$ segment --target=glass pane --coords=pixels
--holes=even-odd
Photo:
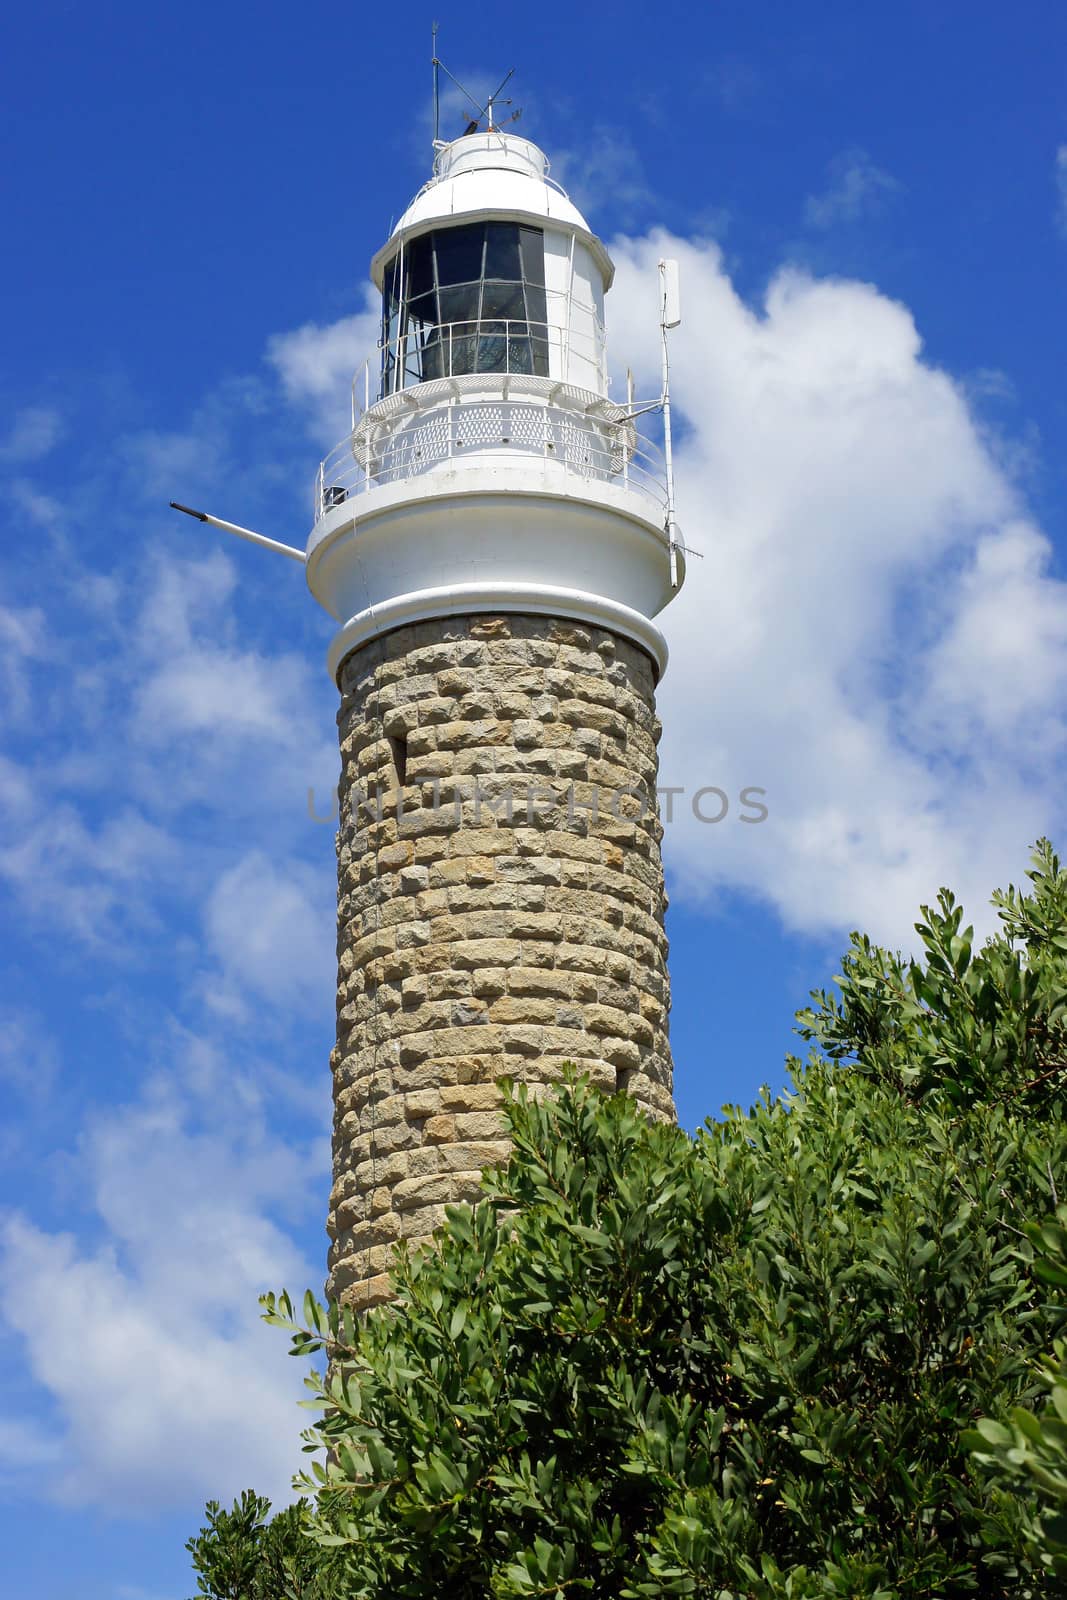
[[[532,331],[545,332],[547,319],[546,296],[544,287],[526,283],[525,288],[526,312]]]
[[[481,223],[454,227],[434,232],[432,236],[437,262],[437,283],[442,286],[468,283],[481,277],[485,226]]]
[[[436,320],[436,312],[435,297],[432,292],[419,296],[409,302],[409,324],[434,324]]]
[[[516,281],[521,277],[519,254],[518,227],[514,223],[487,223],[486,252],[484,274],[486,278],[504,279]]]
[[[526,227],[520,227],[519,234],[522,274],[527,283],[543,286],[545,282],[544,265],[544,238],[542,230]]]
[[[446,373],[457,376],[471,374],[476,370],[476,363],[478,340],[473,334],[454,335],[449,339],[446,331],[444,335],[444,362]]]
[[[460,284],[454,287],[442,288],[439,292],[439,321],[443,324],[447,323],[474,324],[478,318],[478,299],[480,286],[477,282]]]
[[[477,342],[477,371],[482,372],[503,372],[507,370],[507,343],[501,327],[500,332],[482,332]],[[500,324],[489,324],[490,329],[499,328]]]
[[[530,374],[533,370],[533,363],[531,342],[528,336],[513,336],[507,340],[507,349],[508,371],[512,373]]]
[[[422,381],[427,381],[445,376],[444,355],[440,334],[436,329],[434,335],[422,350]]]
[[[522,321],[525,317],[525,307],[521,284],[513,282],[508,283],[487,281],[484,286],[482,300],[482,316],[504,318]]]
[[[405,251],[406,261],[407,291],[408,299],[412,300],[432,290],[433,286],[433,256],[431,235],[425,235],[410,242]]]

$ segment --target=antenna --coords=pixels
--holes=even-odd
[[[440,64],[437,57],[437,47],[438,23],[435,19],[432,24],[433,107],[433,141],[435,148],[439,141],[440,126],[439,105],[439,72]]]
[[[668,330],[678,326],[681,319],[680,307],[678,262],[674,259],[661,259],[659,265],[661,296],[662,381],[663,387],[664,449],[666,473],[667,501],[666,529],[668,537],[671,583],[673,588],[678,588],[678,543],[675,513],[670,395],[669,381]]]
[[[490,97],[480,116],[488,116],[488,131],[494,131],[493,114],[494,103],[498,98],[503,89],[514,74],[515,69],[511,68],[507,73],[504,78]],[[505,104],[509,106],[512,102],[509,99]]]
[[[483,118],[488,118],[488,131],[494,131],[509,122],[518,120],[522,113],[522,108],[513,111],[503,124],[494,123],[494,110],[502,91],[514,74],[515,68],[509,70],[485,105],[481,106],[465,87],[436,55],[436,41],[438,26],[436,21],[433,25],[434,53],[432,62],[434,73],[433,81],[435,145],[439,144],[439,72],[443,71],[448,79],[457,87],[475,111],[475,116],[469,120],[464,130],[464,136],[477,132]],[[511,106],[513,102],[509,99],[502,103],[506,106]]]
[[[440,69],[459,90],[475,109],[479,122],[484,112],[484,110],[460,81],[451,72],[444,63],[435,57],[434,64],[436,68]]]

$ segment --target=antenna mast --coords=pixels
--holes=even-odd
[[[433,109],[433,141],[435,148],[439,141],[439,73],[440,63],[437,56],[437,39],[439,23],[435,20],[432,24]]]
[[[490,97],[481,114],[487,116],[488,132],[494,131],[494,124],[493,120],[494,104],[511,78],[514,74],[515,68],[511,68]],[[509,99],[505,104],[512,104]]]
[[[678,588],[678,547],[674,492],[672,434],[669,380],[668,330],[680,324],[679,272],[677,259],[662,259],[659,263],[661,294],[662,381],[663,389],[664,449],[666,473],[667,503],[667,524],[671,586]]]

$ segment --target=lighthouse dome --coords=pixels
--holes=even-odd
[[[480,218],[524,221],[578,238],[587,247],[599,270],[602,291],[610,287],[615,270],[607,251],[561,186],[549,177],[549,159],[534,143],[512,134],[490,129],[463,136],[438,149],[432,178],[420,190],[394,227],[388,242],[373,258],[370,273],[377,287],[382,289],[386,264],[395,256],[400,240],[407,241],[431,229]]]

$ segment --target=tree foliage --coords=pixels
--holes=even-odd
[[[218,1502],[210,1501],[206,1507],[207,1526],[186,1543],[198,1581],[198,1596],[208,1596],[212,1600],[332,1600],[343,1592],[343,1575],[320,1546],[307,1537],[308,1515],[307,1502],[302,1500],[269,1518],[270,1500],[246,1490],[230,1511],[221,1510]]]
[[[950,893],[922,912],[922,957],[909,961],[854,935],[835,993],[817,993],[799,1021],[812,1055],[791,1063],[791,1092],[709,1124],[694,1140],[675,1127],[649,1124],[623,1095],[606,1101],[578,1082],[548,1101],[509,1096],[513,1159],[487,1178],[481,1205],[451,1208],[437,1250],[396,1263],[396,1303],[358,1323],[346,1309],[267,1296],[266,1319],[289,1328],[294,1354],[329,1356],[329,1368],[308,1378],[322,1415],[305,1437],[316,1458],[302,1487],[314,1498],[307,1529],[334,1564],[332,1594],[370,1599],[529,1600],[531,1596],[648,1597],[1042,1597],[1062,1592],[1041,1541],[1043,1527],[1013,1481],[970,1463],[966,1431],[984,1418],[1021,1417],[1043,1394],[1039,1365],[1063,1319],[1031,1268],[1039,1237],[1027,1221],[1053,1213],[1066,1152],[1067,873],[1042,843],[1026,891],[997,895],[1001,931],[978,950]],[[1059,1450],[1065,1416],[1054,1393],[1041,1435]],[[1035,1454],[1015,1464],[1039,1484],[1060,1470]]]
[[[1067,1578],[1067,1339],[1059,1338],[1038,1368],[1049,1393],[1040,1415],[1021,1407],[1012,1408],[1004,1421],[984,1417],[965,1438],[976,1459],[1021,1496],[1030,1549],[1038,1561],[1062,1580]],[[1063,1321],[1067,1321],[1067,1206],[1060,1206],[1057,1221],[1026,1226],[1035,1251],[1034,1274],[1053,1289],[1060,1306]]]

